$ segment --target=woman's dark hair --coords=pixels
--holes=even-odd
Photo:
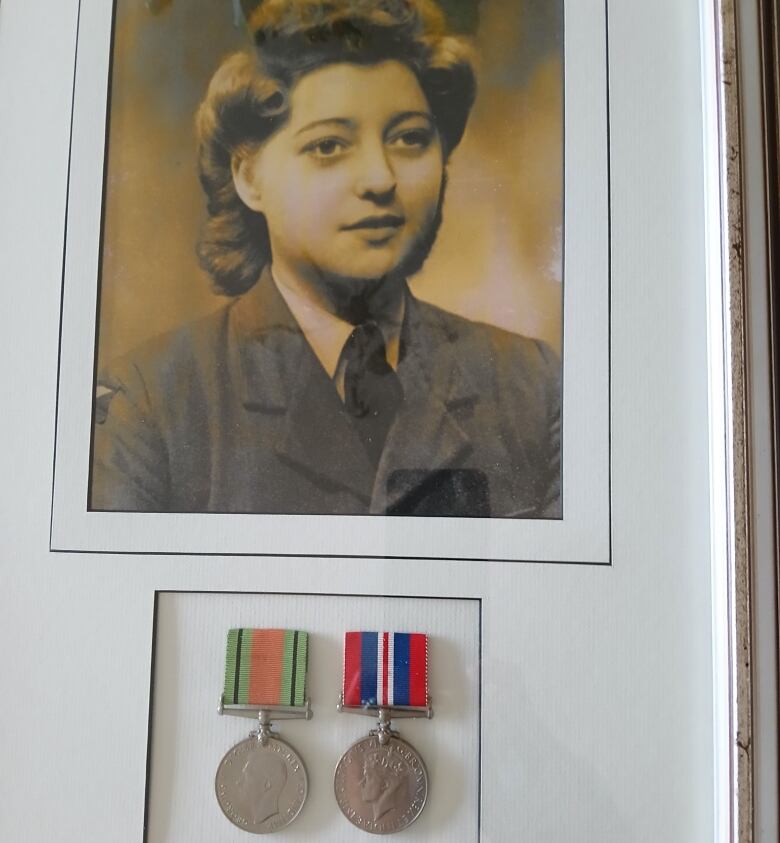
[[[391,59],[401,61],[414,71],[429,102],[441,138],[446,159],[460,142],[477,89],[471,50],[464,39],[447,34],[443,13],[433,0],[266,0],[247,16],[256,49],[229,56],[215,72],[196,117],[200,180],[207,197],[208,217],[198,247],[199,262],[212,278],[217,293],[236,296],[251,288],[272,256],[265,216],[246,207],[235,190],[231,168],[234,157],[249,153],[286,121],[290,89],[302,75],[326,65],[341,62],[369,65]]]

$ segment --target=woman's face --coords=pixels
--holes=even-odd
[[[270,235],[273,266],[313,282],[328,280],[353,288],[392,275],[430,236],[437,221],[444,171],[442,145],[426,98],[413,71],[398,61],[388,61],[372,66],[333,64],[304,75],[291,91],[289,120],[263,146],[234,166],[235,184],[244,202],[265,215]]]

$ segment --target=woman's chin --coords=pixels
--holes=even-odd
[[[395,236],[378,244],[370,245],[352,238],[348,247],[333,254],[328,269],[331,275],[346,279],[353,279],[357,283],[366,282],[371,283],[394,274],[401,263],[405,251],[403,242]]]
[[[337,267],[334,272],[327,273],[339,283],[353,287],[356,291],[361,288],[373,286],[387,279],[396,276],[399,264],[395,261],[367,261],[353,262]]]

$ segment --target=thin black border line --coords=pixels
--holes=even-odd
[[[79,0],[77,9],[76,28],[76,38],[73,65],[73,77],[71,95],[71,111],[69,131],[68,159],[66,177],[66,188],[62,256],[62,265],[60,293],[58,345],[55,403],[54,436],[52,466],[49,548],[51,552],[52,546],[57,448],[58,434],[60,385],[62,361],[62,343],[66,270],[67,262],[68,228],[72,157],[75,112],[75,102],[78,62],[78,51],[80,40],[81,8],[81,0]]]
[[[145,774],[145,786],[142,837],[143,843],[147,843],[148,835],[149,806],[151,791],[150,783],[151,779],[152,744],[153,716],[153,703],[157,650],[156,644],[157,639],[159,608],[159,596],[161,591],[155,590],[153,600],[153,608],[149,689],[148,715],[147,720],[147,740]]]
[[[346,559],[404,561],[481,562],[566,566],[584,566],[598,568],[612,568],[612,561],[600,562],[569,560],[548,560],[512,558],[419,556],[341,554],[335,553],[323,554],[256,552],[158,551],[134,551],[90,549],[86,550],[76,550],[60,548],[50,548],[50,553],[57,554],[123,556],[188,557],[238,558],[314,559]]]
[[[477,775],[477,843],[482,840],[483,750],[483,691],[484,673],[483,640],[484,601],[483,597],[430,595],[381,595],[373,593],[294,592],[286,591],[250,591],[187,589],[155,589],[153,599],[153,606],[147,732],[142,843],[148,843],[148,825],[151,794],[154,697],[160,595],[171,595],[266,596],[348,598],[356,597],[386,600],[399,599],[476,602],[478,606],[478,698],[477,702],[478,726]]]
[[[612,445],[612,195],[611,162],[609,0],[604,0],[605,32],[607,228],[607,436],[608,542],[607,559],[603,562],[568,560],[532,560],[517,558],[433,556],[424,557],[403,555],[279,553],[244,552],[240,553],[213,553],[206,551],[148,551],[53,548],[53,528],[62,345],[64,296],[69,200],[76,78],[75,57],[73,91],[71,109],[71,131],[67,182],[60,309],[59,343],[55,405],[55,420],[49,546],[49,553],[119,555],[239,557],[317,558],[482,562],[570,565],[608,567],[613,566]],[[563,76],[563,195],[562,230],[561,387],[561,517],[556,519],[532,519],[546,521],[563,521],[564,485],[563,437],[564,433],[563,414],[565,319],[566,208],[566,88],[565,81],[566,59],[566,1],[560,0],[563,20],[561,44]],[[106,127],[104,141],[103,181],[96,300],[96,318],[93,360],[93,388],[96,378],[99,335],[99,319],[106,189],[109,150],[110,112],[117,0],[113,0],[107,85]],[[93,405],[90,438],[87,492],[88,498],[91,489],[94,418]],[[80,34],[81,0],[79,0],[79,16],[77,24],[76,59]],[[259,513],[192,513],[206,516],[216,514],[263,514]],[[321,517],[333,517],[333,513],[322,513]]]
[[[564,442],[565,434],[564,417],[566,370],[566,303],[568,295],[566,248],[568,237],[566,187],[567,168],[566,157],[568,123],[566,117],[566,32],[567,34],[565,0],[558,0],[560,19],[560,24],[561,88],[561,123],[562,127],[561,138],[561,226],[561,312],[560,316],[561,338],[560,363],[559,446],[560,474],[560,520],[565,521],[565,499],[564,490],[566,486],[564,479],[565,466],[564,453]]]
[[[101,321],[100,317],[102,296],[103,262],[105,247],[105,232],[110,150],[110,133],[111,129],[115,46],[116,36],[116,21],[118,0],[113,0],[112,5],[110,45],[109,50],[109,66],[107,80],[107,90],[102,182],[100,229],[98,249],[98,264],[96,282],[95,309],[95,329],[92,368],[92,396],[96,394],[98,371],[98,356]],[[87,504],[88,512],[92,485],[94,453],[94,437],[96,404],[93,400],[90,419],[90,438],[87,483]]]
[[[477,820],[478,840],[482,840],[482,814],[483,754],[482,750],[483,742],[483,693],[484,671],[483,636],[483,598],[465,598],[469,599],[477,599],[479,603],[478,646],[478,656],[479,662],[478,671],[479,681],[478,704],[478,769]]]
[[[612,492],[613,470],[612,462],[613,456],[612,427],[613,398],[612,389],[613,384],[612,373],[612,279],[613,257],[612,222],[612,169],[611,130],[611,97],[609,10],[609,0],[604,0],[606,99],[606,147],[607,203],[607,383],[608,405],[607,431],[608,445],[608,566],[613,567],[613,538],[614,524],[612,514],[613,497]]]

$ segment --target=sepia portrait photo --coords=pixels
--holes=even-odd
[[[554,520],[562,517],[561,425],[563,354],[563,13],[561,0],[116,0],[111,53],[88,494],[90,511],[435,516]]]

